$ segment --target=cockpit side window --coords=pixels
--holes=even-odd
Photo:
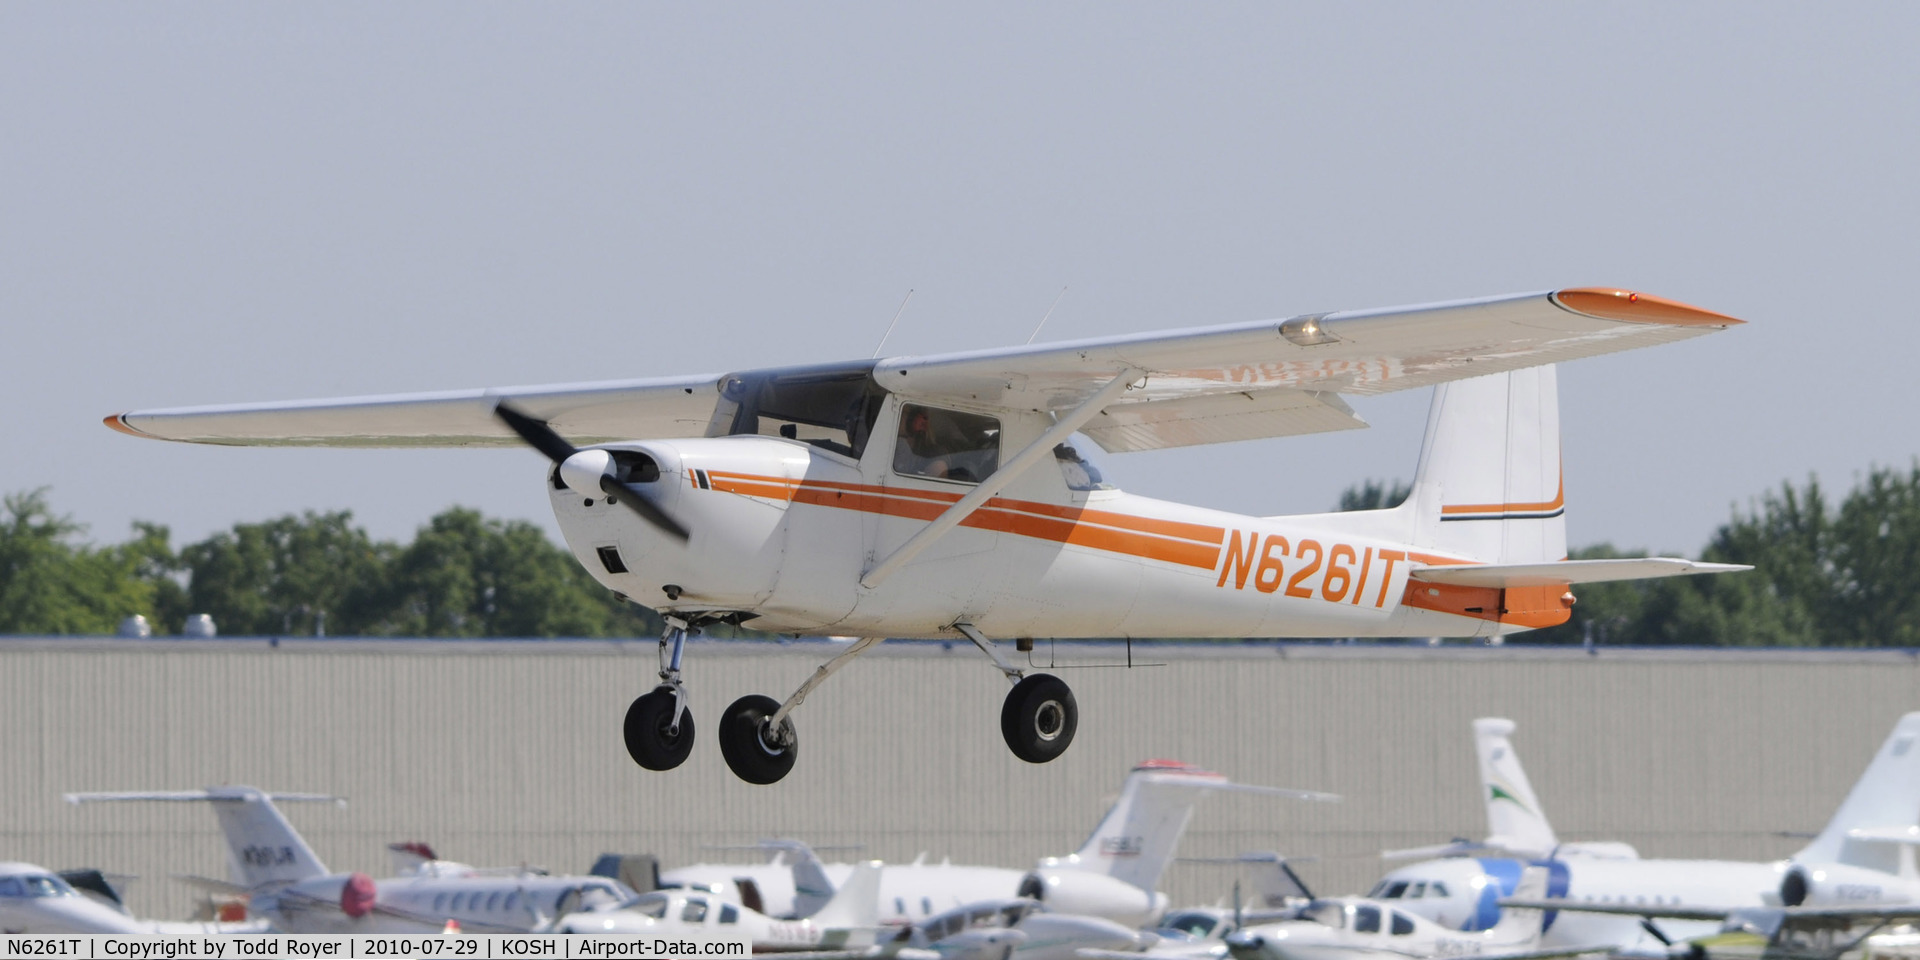
[[[1356,907],[1354,913],[1354,930],[1359,933],[1379,933],[1381,924],[1381,912],[1379,908],[1371,906],[1362,905]]]
[[[1435,881],[1430,884],[1429,889],[1432,896],[1442,898],[1447,898],[1451,896],[1446,886],[1443,882]]]
[[[1406,882],[1394,882],[1388,889],[1384,895],[1383,899],[1392,899],[1401,898],[1406,892],[1408,885]]]
[[[894,471],[902,475],[970,483],[978,483],[998,470],[1000,427],[997,418],[905,403],[902,407],[893,461]]]
[[[0,897],[7,897],[18,898],[26,895],[24,886],[19,877],[0,878]]]
[[[76,895],[78,894],[62,880],[49,875],[27,876],[19,878],[25,892],[25,896],[35,898],[49,898]]]
[[[1423,882],[1416,882],[1411,885],[1406,895],[1410,899],[1423,897],[1427,888],[1427,883]]]

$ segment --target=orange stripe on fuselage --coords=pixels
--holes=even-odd
[[[961,522],[961,526],[1000,532],[1211,570],[1217,564],[1225,528],[1021,500],[993,498]],[[713,490],[931,522],[961,498],[962,494],[831,481],[801,480],[710,470],[708,474]]]

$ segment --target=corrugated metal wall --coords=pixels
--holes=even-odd
[[[668,865],[727,857],[703,846],[790,835],[818,844],[864,844],[864,855],[902,861],[920,854],[1016,867],[1078,846],[1132,764],[1150,756],[1189,760],[1247,782],[1341,792],[1338,806],[1229,795],[1202,804],[1181,853],[1199,857],[1259,849],[1323,858],[1300,872],[1327,893],[1365,888],[1381,872],[1377,851],[1484,835],[1468,721],[1493,714],[1518,721],[1517,748],[1562,838],[1627,840],[1647,856],[1782,857],[1801,843],[1775,834],[1818,829],[1901,713],[1920,708],[1920,666],[1906,654],[1658,653],[1383,647],[1136,646],[1136,669],[1062,669],[1082,704],[1078,741],[1059,762],[1031,767],[1010,757],[996,727],[1005,682],[968,645],[883,646],[831,679],[796,716],[803,742],[797,771],[776,787],[748,787],[727,773],[710,731],[723,705],[748,692],[784,697],[829,651],[818,645],[695,644],[687,661],[701,737],[689,764],[669,774],[644,773],[626,759],[617,731],[628,701],[653,683],[653,644],[517,643],[7,641],[0,644],[0,722],[7,730],[0,790],[0,858],[139,874],[131,903],[142,916],[184,916],[194,895],[168,874],[225,875],[225,856],[209,812],[194,805],[65,805],[63,791],[186,788],[223,783],[347,795],[348,807],[297,805],[287,811],[330,867],[386,875],[386,842],[425,839],[444,856],[482,865],[531,864],[582,873],[602,851],[654,852]],[[1177,903],[1220,900],[1236,876],[1231,868],[1178,864],[1164,886]],[[1061,647],[1063,662],[1121,662],[1122,648]]]

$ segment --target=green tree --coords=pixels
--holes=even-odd
[[[122,617],[150,611],[155,587],[135,575],[137,551],[114,548],[102,549],[74,542],[84,529],[66,516],[52,514],[44,488],[4,498],[5,521],[0,522],[0,633],[75,634],[106,634],[114,632]]]
[[[390,544],[374,542],[363,529],[351,525],[351,514],[344,511],[322,514],[309,511],[299,517],[287,516],[261,523],[243,524],[182,549],[178,561],[189,571],[188,604],[195,613],[210,613],[222,633],[245,635],[313,635],[322,629],[331,634],[364,634],[381,622],[387,607],[384,566],[396,549]]]
[[[454,508],[435,516],[393,560],[387,618],[379,631],[398,635],[487,637],[622,636],[657,633],[659,623],[629,604],[621,602],[588,575],[568,552],[554,545],[531,522],[488,519],[472,509]]]
[[[1411,492],[1410,484],[1397,480],[1386,483],[1369,479],[1358,486],[1351,486],[1342,492],[1336,509],[1340,511],[1387,509],[1399,506]]]

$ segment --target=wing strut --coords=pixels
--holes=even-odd
[[[1140,378],[1144,372],[1134,367],[1125,367],[1111,380],[1079,405],[1058,419],[1055,424],[983,481],[972,491],[951,506],[868,571],[861,580],[862,586],[873,589],[946,533],[951,530],[1035,463],[1051,453],[1052,449],[1097,415],[1117,396]]]

